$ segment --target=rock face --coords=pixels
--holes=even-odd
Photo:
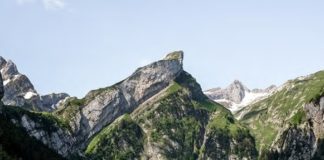
[[[51,103],[61,100],[56,98],[60,98],[61,94],[44,96],[44,101],[42,101],[41,96],[37,92],[28,77],[20,73],[19,72],[15,64],[10,60],[6,61],[3,57],[0,56],[0,67],[3,80],[3,84],[5,93],[3,99],[3,103],[6,105],[19,106],[29,110],[42,111],[51,111],[55,108],[55,104]]]
[[[74,138],[72,137],[68,131],[61,128],[55,124],[54,123],[51,129],[46,128],[49,126],[44,126],[44,124],[38,122],[32,119],[27,115],[23,115],[20,121],[22,127],[24,127],[30,136],[35,138],[39,140],[50,148],[56,151],[61,155],[66,157],[72,150],[71,146],[72,146]]]
[[[238,112],[241,122],[247,125],[255,138],[256,142],[259,147],[259,151],[262,159],[301,159],[305,160],[314,159],[324,159],[323,152],[324,147],[323,142],[324,133],[323,118],[323,108],[324,94],[323,90],[324,86],[324,71],[319,71],[319,72],[300,78],[290,80],[276,90],[273,94],[266,98],[250,105],[245,107],[243,110]]]
[[[265,97],[275,90],[276,86],[271,86],[265,89],[256,89],[250,90],[239,81],[237,80],[236,80],[224,89],[218,88],[211,89],[204,92],[209,98],[219,103],[220,103],[229,109],[233,112],[237,111],[252,103]]]
[[[283,130],[283,132],[279,134],[279,138],[275,141],[270,150],[265,156],[269,159],[280,159],[285,160],[283,159],[301,160],[320,159],[324,158],[323,148],[324,124],[324,97],[320,97],[319,99],[312,102],[304,105],[304,111],[306,114],[305,121],[302,125],[296,126],[290,126]]]
[[[125,159],[161,159],[186,159],[190,158],[213,159],[220,157],[230,159],[256,159],[257,153],[253,137],[249,134],[247,130],[236,121],[231,113],[220,105],[210,100],[203,93],[200,86],[191,75],[183,70],[183,53],[179,51],[168,54],[164,59],[138,69],[129,77],[122,81],[112,86],[91,91],[82,99],[69,98],[58,108],[62,108],[54,113],[61,119],[68,121],[75,137],[76,141],[73,147],[81,151],[85,149],[85,156],[89,159]],[[217,146],[219,150],[222,154],[214,155],[214,150],[211,146]],[[223,138],[218,138],[223,134]],[[219,123],[223,125],[218,126]]]
[[[64,93],[51,93],[53,94],[43,95],[41,97],[42,106],[46,108],[50,108],[54,110],[58,109],[57,108],[60,104],[61,103],[69,97],[71,97],[68,94]]]
[[[280,137],[274,144],[271,150],[262,158],[272,160],[270,159],[287,160],[308,160],[312,159],[313,155],[314,147],[316,142],[316,138],[313,132],[309,127],[303,128],[299,128],[295,126],[292,126],[288,128],[282,133],[280,133]]]
[[[89,144],[86,150],[86,156],[95,159],[118,157],[117,159],[127,159],[127,155],[131,155],[132,159],[229,159],[256,159],[257,155],[253,138],[246,129],[236,122],[230,112],[218,104],[208,99],[202,92],[199,84],[197,84],[192,76],[183,70],[166,88],[137,107],[130,115],[126,115],[122,118],[115,121],[96,135]]]
[[[156,94],[169,85],[169,83],[181,73],[182,69],[183,51],[178,51],[167,55],[165,59],[158,61],[136,70],[131,76],[120,82],[110,87],[92,91],[87,94],[83,99],[84,103],[81,106],[80,110],[75,113],[73,120],[71,123],[76,133],[78,133],[83,140],[85,137],[89,137],[101,130],[105,126],[123,114],[129,113],[142,103]]]
[[[2,145],[6,148],[11,148],[12,150],[12,145],[15,144],[19,146],[32,146],[36,145],[44,148],[38,150],[42,151],[43,149],[48,150],[54,154],[55,153],[65,157],[72,153],[73,151],[72,145],[75,140],[69,130],[68,127],[58,120],[58,119],[47,113],[43,113],[31,112],[24,110],[19,107],[9,106],[4,106],[3,110],[0,116],[0,122],[2,125],[0,136],[0,145]],[[2,138],[6,136],[13,137],[11,142],[3,142],[8,140]],[[24,157],[34,157],[34,155],[28,155],[28,153],[24,153]],[[19,143],[31,143],[29,144],[23,144],[19,145]],[[18,146],[19,151],[16,152],[23,152]],[[26,141],[26,137],[29,137],[30,140]],[[48,157],[48,159],[52,159],[54,157]],[[2,158],[0,154],[0,159]],[[30,149],[24,148],[30,150]]]
[[[37,94],[33,86],[29,80],[26,76],[19,73],[16,66],[13,62],[9,60],[8,62],[6,61],[1,57],[0,59],[2,78],[3,76],[5,93],[3,100],[4,104],[9,105],[19,106],[23,106],[28,103],[31,105],[30,108],[33,106],[40,106],[39,96]]]

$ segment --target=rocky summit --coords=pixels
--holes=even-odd
[[[233,82],[227,87],[223,89],[221,88],[216,88],[210,89],[204,92],[209,98],[223,105],[234,113],[248,105],[264,98],[271,94],[275,89],[276,91],[276,86],[272,85],[269,87],[265,89],[255,89],[251,90],[249,89],[238,80],[236,80]]]
[[[0,99],[3,95],[4,105],[0,104],[0,159],[58,159],[85,160],[118,159],[199,159],[203,160],[216,159],[226,160],[289,159],[299,160],[324,159],[323,146],[324,84],[324,71],[291,80],[279,87],[272,86],[266,89],[248,89],[240,81],[236,80],[225,89],[217,88],[203,92],[199,84],[193,76],[183,69],[184,54],[181,50],[168,54],[160,60],[139,68],[128,77],[114,85],[89,91],[85,97],[79,99],[63,93],[59,94],[39,95],[26,76],[21,75],[13,63],[2,58],[0,63],[3,80],[0,87]],[[29,92],[35,93],[28,97],[24,96]]]
[[[39,111],[51,111],[56,108],[56,103],[62,100],[68,96],[67,94],[62,94],[65,96],[60,96],[60,94],[53,96],[42,96],[38,94],[33,85],[27,76],[23,74],[19,73],[19,72],[15,64],[10,60],[6,61],[3,57],[0,56],[0,68],[2,76],[5,93],[3,99],[3,103],[7,105],[19,106],[26,109],[30,110]]]

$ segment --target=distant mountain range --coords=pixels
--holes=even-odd
[[[267,97],[268,96],[278,88],[274,85],[271,85],[271,86],[265,89],[255,89],[251,90],[242,84],[239,80],[236,80],[227,87],[223,89],[221,88],[216,88],[210,89],[204,92],[209,98],[221,104],[226,107],[233,112],[235,112],[250,104]]]
[[[260,159],[265,160],[310,160],[324,159],[324,70],[309,75],[290,80],[278,87],[272,86],[265,89],[249,89],[237,80],[224,89],[216,88],[203,92],[197,80],[183,69],[184,54],[181,50],[167,54],[163,59],[137,69],[133,74],[114,85],[89,91],[87,95],[80,99],[72,97],[65,93],[55,93],[47,95],[39,95],[29,79],[24,75],[18,72],[16,65],[11,61],[0,57],[0,67],[1,71],[0,82],[0,137],[0,159],[47,159],[51,160],[66,159],[79,160],[122,159],[199,159],[203,160],[214,159],[237,160],[241,159],[252,160]]]

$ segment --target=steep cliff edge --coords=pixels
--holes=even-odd
[[[61,119],[70,123],[74,133],[80,138],[77,139],[81,142],[95,134],[108,124],[112,123],[118,117],[126,113],[130,113],[140,105],[169,85],[171,81],[177,77],[182,71],[183,51],[179,51],[168,54],[165,59],[153,63],[138,69],[129,77],[122,81],[112,86],[91,91],[82,99],[69,98],[63,105],[62,109],[57,111],[56,113]]]

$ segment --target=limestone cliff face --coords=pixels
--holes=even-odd
[[[4,105],[2,109],[0,116],[1,129],[0,130],[0,138],[1,140],[0,145],[10,152],[17,146],[15,152],[25,153],[24,154],[23,157],[35,157],[31,153],[27,153],[18,146],[37,146],[42,147],[41,149],[37,148],[34,148],[35,152],[39,149],[39,151],[44,150],[48,151],[55,155],[56,154],[61,156],[66,157],[72,153],[74,153],[74,148],[72,148],[72,144],[74,144],[75,139],[72,135],[68,126],[64,124],[56,118],[50,114],[46,113],[30,112],[19,107],[13,106],[8,106]],[[8,136],[13,140],[8,142],[8,140]],[[18,144],[21,143],[25,143],[27,142],[31,144]],[[25,150],[33,150],[33,148],[29,148]],[[54,157],[49,157],[47,158],[51,159]]]
[[[41,98],[42,105],[45,109],[46,108],[53,110],[56,110],[59,105],[65,100],[69,97],[71,97],[68,94],[64,93],[51,93],[53,94],[43,95],[39,98]]]
[[[270,150],[265,157],[268,159],[282,159],[301,160],[320,159],[324,158],[323,148],[324,128],[324,97],[320,97],[316,99],[309,103],[304,105],[303,110],[305,114],[303,118],[305,122],[299,125],[293,125],[288,126],[284,129],[278,134],[279,136],[273,144]]]
[[[172,80],[173,80],[182,72],[183,51],[179,51],[168,54],[166,58],[138,69],[130,76],[124,80],[110,87],[94,90],[88,93],[83,99],[79,100],[71,98],[67,100],[63,106],[61,111],[58,111],[58,114],[65,118],[69,116],[68,120],[75,134],[79,137],[79,141],[89,138],[108,124],[112,123],[115,119],[124,114],[131,112],[144,102],[168,86]],[[67,114],[71,108],[76,108],[73,113],[69,113],[72,117]],[[81,103],[75,104],[73,103],[77,101]]]
[[[129,156],[133,159],[149,159],[153,160],[158,159],[228,159],[232,160],[239,159],[256,159],[257,157],[254,140],[247,130],[236,121],[229,111],[222,106],[208,99],[201,90],[200,86],[190,74],[182,71],[167,87],[140,105],[131,114],[122,116],[123,118],[116,120],[101,131],[91,140],[86,150],[86,157],[90,159],[100,159],[104,158],[111,159],[117,157],[122,159]]]
[[[93,99],[89,101],[89,103],[82,108],[82,113],[89,122],[89,129],[92,133],[92,134],[98,131],[104,126],[109,123],[110,123],[119,116],[125,113],[130,112],[135,109],[138,105],[142,103],[169,85],[169,84],[182,70],[182,52],[178,52],[171,55],[179,55],[180,59],[168,59],[159,61],[138,69],[138,70],[129,77],[120,83],[114,86],[109,90],[102,93]]]
[[[11,130],[17,130],[20,132],[23,130],[24,131],[18,135],[22,137],[14,137],[13,139],[17,138],[17,139],[21,140],[25,138],[24,135],[25,134],[41,142],[45,146],[56,151],[59,154],[63,156],[68,156],[72,151],[72,145],[75,141],[70,132],[67,126],[62,125],[60,121],[48,113],[44,113],[30,112],[15,106],[10,106],[4,105],[0,101],[0,121],[1,125],[0,134],[0,140],[4,137],[9,136],[6,132],[11,132]],[[0,72],[0,100],[4,97],[11,100],[15,100],[15,102],[19,102],[19,98],[17,99],[12,99],[7,96],[11,95],[11,91],[10,87],[5,89],[3,85],[2,77]],[[20,142],[9,142],[12,143],[9,147],[4,144],[0,141],[0,146],[5,145],[5,148],[9,148],[15,144]],[[10,122],[11,124],[10,128],[6,128],[2,125],[8,125]],[[8,70],[14,70],[9,72],[11,73],[16,70],[8,68]],[[17,136],[17,131],[11,136]],[[8,73],[4,77],[8,79]],[[56,156],[55,153],[51,153],[52,156]],[[28,83],[23,83],[27,85],[26,88],[28,88]],[[29,157],[35,157],[33,156],[23,155]],[[7,73],[7,71],[2,72]],[[23,86],[22,84],[18,86]],[[24,143],[23,141],[19,143]],[[23,145],[28,145],[27,143]],[[5,92],[9,91],[9,93]],[[0,157],[0,159],[4,157]],[[17,81],[14,82],[17,83]]]
[[[215,159],[219,158],[228,159],[256,159],[257,155],[254,139],[247,130],[236,121],[231,113],[222,106],[209,100],[203,93],[199,85],[191,75],[184,71],[182,67],[183,61],[183,52],[174,52],[169,54],[163,59],[138,69],[129,77],[113,86],[91,91],[83,99],[69,98],[65,102],[55,114],[68,122],[76,139],[73,148],[78,148],[79,151],[86,149],[85,155],[88,159],[117,158],[131,157],[131,159],[141,158],[144,159],[186,159],[191,158],[198,159]]]
[[[265,153],[264,159],[269,159],[288,160],[286,159],[293,160],[308,160],[312,159],[313,155],[314,148],[316,143],[316,138],[313,131],[312,130],[309,126],[299,127],[293,126],[289,126],[289,127],[279,134],[280,135],[271,148],[268,153]]]

